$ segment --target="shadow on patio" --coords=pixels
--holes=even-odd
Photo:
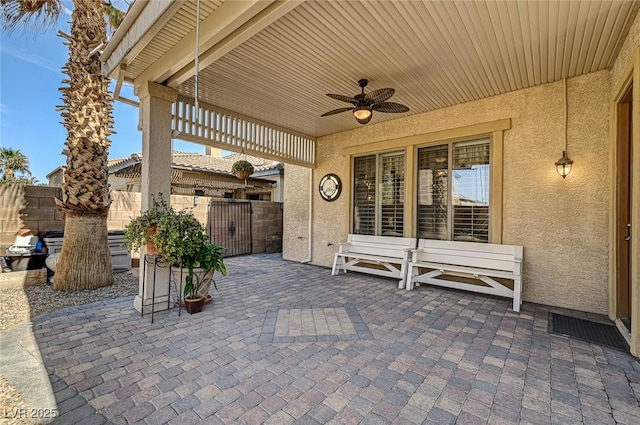
[[[310,424],[339,423],[362,424],[531,423],[640,423],[640,364],[627,354],[547,333],[548,308],[525,303],[521,314],[512,313],[506,300],[424,286],[411,292],[397,289],[395,281],[354,273],[332,277],[328,269],[284,261],[274,254],[228,258],[229,275],[217,279],[220,290],[202,313],[193,316],[173,310],[157,313],[153,324],[133,310],[131,297],[69,309],[37,319],[33,329],[60,408],[59,423],[167,423]]]

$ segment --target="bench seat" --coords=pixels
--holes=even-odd
[[[456,289],[506,297],[513,299],[513,310],[519,312],[522,301],[522,268],[523,246],[420,239],[418,243],[418,248],[412,252],[412,258],[408,266],[408,273],[406,289],[411,290],[418,284],[423,283]],[[513,289],[494,279],[495,278],[509,279],[513,281]],[[475,280],[478,284],[452,279],[450,277],[460,277]]]
[[[338,274],[340,270],[345,271],[354,271],[399,279],[399,288],[405,288],[407,266],[410,259],[411,251],[415,249],[417,240],[413,238],[405,238],[385,236],[376,236],[349,234],[347,242],[339,244],[339,251],[335,254],[332,271],[332,275]],[[384,268],[376,268],[370,266],[381,266]]]

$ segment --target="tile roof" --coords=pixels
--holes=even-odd
[[[220,158],[197,153],[178,151],[173,151],[172,166],[176,168],[218,173],[232,175],[231,171],[233,163],[241,159],[245,159],[253,164],[256,172],[274,170],[283,168],[283,164],[280,162],[268,160],[244,154],[233,154]],[[130,157],[110,159],[107,166],[111,169],[128,163],[132,164],[141,162],[143,156],[138,153],[134,153]]]

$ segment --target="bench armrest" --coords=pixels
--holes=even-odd
[[[349,242],[342,242],[338,244],[339,248],[338,253],[348,253],[351,245]]]

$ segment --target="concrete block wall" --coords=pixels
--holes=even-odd
[[[15,185],[0,185],[0,251],[13,244],[17,232],[24,229],[34,230],[42,234],[51,231],[63,230],[64,226],[62,215],[55,205],[54,198],[58,189],[50,187]]]
[[[253,253],[275,252],[281,252],[282,238],[283,209],[281,203],[262,201],[252,201],[252,249]],[[274,251],[273,244],[276,244],[281,248]],[[270,249],[266,246],[271,245]],[[272,242],[269,245],[268,241]]]
[[[24,229],[35,230],[42,236],[49,231],[64,231],[64,220],[55,203],[55,197],[60,188],[50,187],[14,185],[0,185],[0,253],[13,244],[17,232]],[[253,214],[252,227],[253,253],[266,252],[266,236],[282,235],[282,204],[264,201],[252,201]],[[111,191],[112,202],[107,220],[107,226],[109,230],[122,230],[135,217],[140,216],[141,206],[141,194],[134,192]],[[198,197],[198,205],[193,206],[194,196],[171,195],[171,204],[176,210],[191,209],[198,220],[206,226],[209,226],[208,207],[211,197]]]

